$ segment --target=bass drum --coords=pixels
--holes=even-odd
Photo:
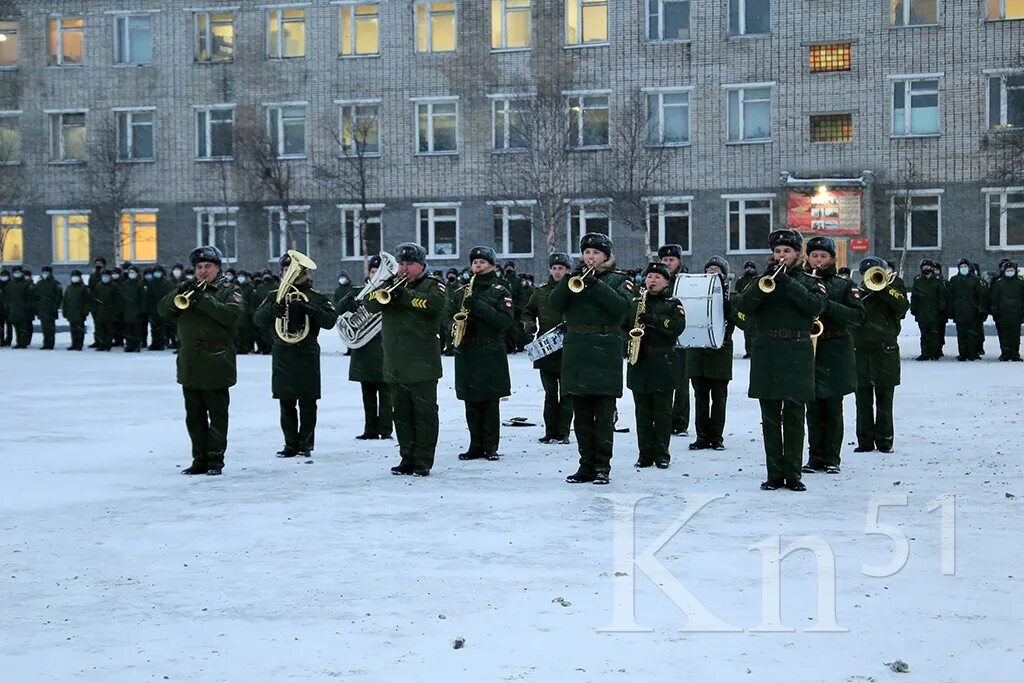
[[[686,325],[683,333],[677,338],[676,346],[680,348],[705,348],[718,349],[722,347],[725,341],[726,323],[724,311],[724,298],[722,280],[717,274],[681,274],[676,276],[673,291],[674,296],[683,303],[686,319]]]

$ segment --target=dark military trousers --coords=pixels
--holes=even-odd
[[[983,318],[976,323],[976,332],[975,336],[977,341],[977,356],[984,356],[984,346],[985,334],[984,325],[985,319]]]
[[[694,391],[694,419],[697,436],[697,440],[713,445],[721,445],[725,442],[723,436],[726,417],[726,411],[729,381],[702,377],[696,377],[691,379]]]
[[[398,438],[401,457],[401,466],[416,469],[429,469],[433,467],[439,427],[437,396],[437,380],[407,384],[395,383],[390,385],[395,432]]]
[[[676,348],[676,362],[679,368],[679,375],[677,379],[677,387],[674,394],[672,413],[672,432],[685,432],[689,430],[690,414],[689,379],[687,374],[686,349]]]
[[[113,323],[108,320],[96,320],[94,317],[94,336],[95,346],[97,350],[109,350],[113,343]]]
[[[193,467],[203,469],[224,466],[224,455],[227,443],[229,398],[229,389],[203,390],[183,387],[186,415],[185,422],[192,444]]]
[[[56,318],[46,317],[44,318],[40,318],[40,324],[43,338],[42,349],[53,349],[55,345],[55,326]]]
[[[272,327],[264,327],[256,329],[256,342],[258,353],[265,355],[270,354],[272,349],[274,332]]]
[[[146,319],[131,319],[124,322],[124,334],[125,342],[124,347],[126,352],[138,350],[145,345],[146,337]]]
[[[33,335],[33,319],[30,317],[26,319],[14,320],[13,324],[15,336],[15,348],[27,348],[31,343]]]
[[[569,395],[560,396],[560,373],[540,371],[540,376],[544,394],[544,403],[543,414],[546,438],[568,439],[573,416],[573,397]]]
[[[958,357],[970,359],[980,355],[981,340],[978,336],[977,331],[977,325],[973,321],[969,322],[956,322],[956,330],[958,346]]]
[[[818,399],[808,402],[806,409],[806,416],[808,439],[808,458],[807,465],[815,469],[823,469],[830,466],[839,467],[841,463],[841,452],[844,435],[843,410],[843,396]]]
[[[857,388],[855,395],[857,413],[856,428],[858,448],[888,450],[892,448],[894,440],[893,407],[894,387],[885,387],[874,385]]]
[[[744,358],[748,358],[750,357],[754,339],[754,334],[752,330],[744,330]]]
[[[125,322],[123,317],[115,317],[113,321],[113,340],[112,345],[116,347],[124,346],[125,342]]]
[[[364,434],[374,434],[384,438],[390,438],[392,434],[393,424],[392,403],[390,386],[386,383],[360,382],[363,408],[364,412]]]
[[[1008,320],[996,321],[996,326],[1000,347],[1000,358],[1016,359],[1020,357],[1021,331],[1021,320]]]
[[[574,428],[578,446],[580,470],[586,474],[609,473],[613,449],[614,428],[616,411],[616,398],[612,396],[590,395],[573,395]]]
[[[500,436],[500,398],[477,402],[465,401],[465,410],[470,439],[468,451],[472,455],[497,453]]]
[[[71,340],[70,350],[82,350],[83,348],[85,335],[85,321],[69,321]]]
[[[644,393],[633,391],[639,451],[639,461],[644,464],[662,463],[667,465],[670,461],[669,445],[672,433],[672,391]]]
[[[165,330],[165,336],[166,342],[169,348],[174,349],[178,349],[177,328],[176,322],[171,321],[166,323]]]
[[[10,320],[3,318],[0,321],[0,347],[11,346],[13,335],[13,326]]]
[[[798,482],[801,478],[801,471],[804,434],[805,404],[791,401],[761,399],[760,404],[768,481],[777,484]]]
[[[245,355],[252,352],[254,345],[254,332],[255,328],[250,325],[238,326],[236,337],[236,351],[238,354]]]
[[[280,422],[285,442],[285,449],[296,451],[312,451],[314,447],[314,436],[317,419],[317,399],[279,399],[280,409]]]
[[[151,335],[151,339],[150,350],[156,351],[165,349],[165,326],[162,320],[157,317],[149,318],[149,323]]]
[[[921,355],[930,359],[937,359],[942,357],[945,337],[945,324],[941,322],[937,322],[926,325],[919,323],[919,327],[921,339]]]

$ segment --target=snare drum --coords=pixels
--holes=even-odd
[[[534,362],[542,358],[552,354],[562,349],[564,342],[564,330],[560,327],[556,327],[539,336],[536,340],[525,345],[524,348],[530,360]]]
[[[725,341],[726,322],[724,311],[724,296],[721,278],[714,274],[681,274],[676,276],[673,291],[674,297],[681,301],[685,309],[686,323],[684,332],[677,338],[676,346],[680,348],[707,348],[718,349],[722,347]]]

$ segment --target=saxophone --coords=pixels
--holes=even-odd
[[[460,310],[455,313],[453,317],[452,336],[452,348],[459,348],[464,338],[469,316],[469,312],[466,306],[466,302],[472,295],[472,291],[476,275],[474,274],[464,289],[464,294]]]
[[[645,333],[644,328],[640,321],[641,317],[645,314],[648,292],[645,288],[640,294],[634,319],[634,326],[629,330],[628,351],[628,361],[630,365],[636,365],[639,359],[641,344],[642,339]]]

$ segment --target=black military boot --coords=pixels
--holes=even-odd
[[[365,431],[365,432],[361,434],[356,436],[355,439],[360,440],[376,440],[382,437],[377,434],[369,431]]]
[[[413,469],[412,465],[400,464],[389,469],[393,475],[413,475]]]
[[[866,452],[870,452],[875,450],[874,445],[863,444],[859,444],[853,451],[859,453]]]
[[[669,461],[662,460],[660,461],[656,461],[655,464],[656,468],[661,469],[667,469],[670,465]]]
[[[691,450],[701,450],[713,448],[713,444],[710,442],[699,438],[693,442],[689,444],[688,449]]]
[[[181,475],[200,475],[207,474],[208,468],[198,465],[194,464],[189,467],[181,470]]]
[[[496,461],[500,460],[500,454],[495,451],[489,451],[483,456],[485,460],[492,461]]]
[[[640,469],[652,467],[655,464],[651,461],[647,461],[642,459],[638,459],[634,466],[635,468]]]
[[[412,471],[412,476],[417,477],[429,477],[431,470],[428,468],[417,468]]]
[[[464,461],[480,459],[485,458],[486,454],[482,451],[472,450],[474,449],[470,449],[465,452],[459,454],[457,459]]]
[[[592,483],[595,485],[606,485],[610,483],[609,475],[603,472],[599,472],[594,475]]]
[[[566,483],[589,483],[594,481],[595,477],[594,473],[581,467],[577,472],[566,477]]]
[[[776,490],[781,487],[783,483],[779,481],[768,480],[761,483],[760,488],[762,490]]]
[[[218,476],[222,474],[222,467],[212,467],[206,472],[207,476]]]
[[[791,491],[797,492],[801,492],[806,491],[806,486],[799,480],[791,481],[787,480],[784,487]]]
[[[284,448],[276,453],[276,457],[281,458],[289,458],[298,456],[298,450],[285,446]]]

